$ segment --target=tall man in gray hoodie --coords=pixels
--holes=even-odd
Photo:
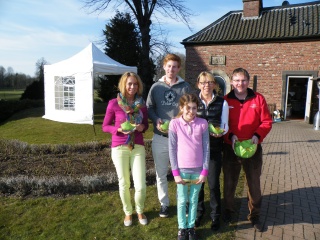
[[[181,66],[181,61],[180,57],[174,54],[167,54],[163,61],[163,68],[165,71],[165,75],[159,79],[156,83],[153,84],[149,91],[146,103],[148,110],[148,117],[152,120],[154,128],[154,135],[152,141],[152,151],[155,164],[156,175],[158,195],[159,201],[161,205],[159,216],[162,217],[168,217],[169,198],[168,195],[168,183],[167,178],[169,163],[168,136],[167,132],[163,131],[159,125],[163,124],[166,120],[170,120],[178,114],[179,110],[178,106],[179,100],[182,95],[191,91],[190,84],[186,82],[180,77],[178,76]]]

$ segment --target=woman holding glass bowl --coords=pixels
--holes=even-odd
[[[146,164],[145,157],[146,157],[143,137],[143,133],[148,129],[148,117],[145,102],[142,97],[143,89],[143,85],[141,79],[136,73],[130,72],[126,72],[120,78],[118,86],[120,92],[116,98],[109,101],[102,126],[102,131],[112,134],[111,149],[111,157],[117,172],[119,183],[119,192],[125,214],[124,223],[125,226],[131,226],[133,209],[131,201],[130,190],[130,169],[131,169],[135,192],[134,198],[135,204],[135,209],[137,213],[140,224],[145,225],[148,223],[146,216],[143,213],[146,195]]]
[[[212,221],[211,226],[212,231],[218,230],[220,226],[221,205],[220,176],[222,164],[222,154],[223,140],[222,136],[228,132],[228,122],[229,108],[227,102],[217,93],[218,85],[213,75],[209,72],[204,71],[199,74],[197,79],[196,86],[200,90],[199,95],[200,104],[197,113],[198,116],[207,120],[209,124],[210,137],[210,154],[208,178],[207,178],[210,191],[210,205],[211,209],[210,216]],[[199,195],[196,221],[194,226],[198,227],[205,212],[204,199],[204,184],[203,182]],[[214,127],[214,132],[210,131]]]

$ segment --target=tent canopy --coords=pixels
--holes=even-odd
[[[45,114],[43,118],[56,121],[63,122],[85,124],[93,124],[93,84],[94,78],[97,74],[104,75],[120,75],[126,72],[137,72],[137,68],[124,65],[110,58],[100,50],[91,42],[87,47],[80,52],[70,58],[54,64],[44,66],[45,101]]]

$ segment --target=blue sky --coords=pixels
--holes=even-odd
[[[87,10],[82,8],[84,4],[79,0],[52,0],[48,1],[34,0],[0,0],[0,65],[5,68],[12,67],[15,73],[24,73],[33,77],[36,69],[35,65],[38,60],[43,57],[48,63],[52,64],[68,58],[79,52],[91,42],[95,43],[100,48],[104,47],[97,43],[103,39],[102,31],[110,18],[114,17],[115,11],[111,11],[98,14],[95,13],[89,14]],[[238,10],[242,10],[243,6],[242,0],[225,0],[221,1],[213,0],[186,0],[184,5],[193,11],[195,16],[191,17],[190,25],[194,31],[190,31],[187,26],[180,22],[175,21],[169,18],[166,19],[160,16],[160,20],[163,24],[163,28],[168,34],[167,38],[174,45],[173,52],[180,52],[184,53],[184,47],[179,43],[185,38],[190,36],[210,24],[230,11]],[[282,5],[283,0],[263,0],[263,7],[278,6]],[[289,0],[290,4],[312,2],[312,0]]]

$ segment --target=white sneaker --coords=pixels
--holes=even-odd
[[[124,226],[126,226],[127,227],[132,225],[132,218],[129,220],[124,220]]]
[[[145,225],[147,225],[148,221],[145,215],[143,213],[143,217],[145,218],[140,218],[142,219],[138,218],[140,223],[140,224]]]

